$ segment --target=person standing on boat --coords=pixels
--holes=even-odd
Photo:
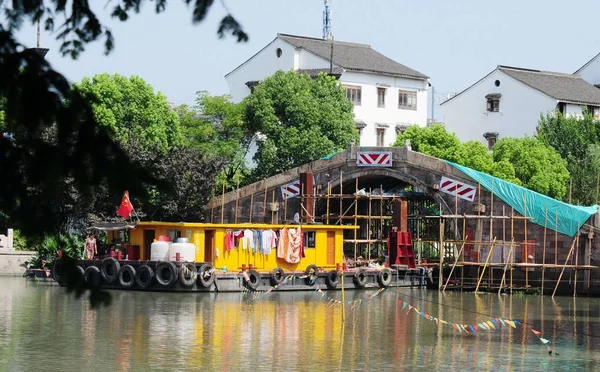
[[[90,233],[86,239],[85,242],[85,247],[84,247],[86,255],[86,259],[90,260],[93,259],[94,255],[97,254],[97,247],[96,240],[93,234],[94,233]]]

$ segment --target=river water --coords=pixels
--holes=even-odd
[[[85,299],[76,299],[58,286],[28,281],[22,278],[0,278],[0,371],[124,371],[167,370],[229,371],[280,370],[284,371],[327,370],[348,371],[437,370],[482,370],[491,371],[530,370],[595,370],[600,362],[600,338],[600,299],[566,297],[556,298],[523,295],[501,296],[490,294],[452,293],[440,294],[436,291],[402,289],[386,291],[355,307],[347,306],[344,320],[341,307],[331,306],[316,292],[281,293],[274,292],[255,298],[239,293],[217,294],[194,294],[111,291],[114,303],[109,307],[92,310]],[[451,326],[436,323],[402,307],[399,297],[425,313],[453,323],[466,324],[484,322],[492,316],[518,320],[541,332],[559,355],[549,356],[546,347],[530,330],[519,325],[470,334],[456,334]],[[371,291],[346,291],[345,301],[355,301],[377,292]],[[331,298],[341,299],[341,292],[328,293]]]

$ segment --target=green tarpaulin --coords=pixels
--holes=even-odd
[[[340,153],[345,151],[346,150],[343,150],[336,152],[325,156],[319,159],[322,160],[328,160],[335,156],[336,155]]]
[[[483,187],[489,191],[493,190],[494,196],[498,197],[513,208],[522,215],[526,215],[531,218],[532,222],[542,226],[546,223],[547,228],[554,230],[572,237],[575,236],[580,227],[594,214],[598,212],[598,205],[588,207],[571,205],[551,198],[549,197],[484,173],[447,161],[451,165],[459,170],[477,182]],[[525,200],[526,202],[526,212],[525,209]]]

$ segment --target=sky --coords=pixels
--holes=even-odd
[[[600,0],[574,0],[567,3],[556,0],[503,0],[498,2],[475,0],[384,0],[331,0],[332,27],[335,40],[369,44],[377,51],[428,76],[436,92],[434,96],[436,115],[439,115],[439,104],[451,94],[460,92],[500,65],[506,65],[544,70],[572,73],[600,52],[600,39],[597,29]],[[111,29],[116,40],[114,52],[105,57],[102,42],[90,44],[77,61],[61,55],[55,36],[42,30],[40,46],[51,49],[46,57],[55,68],[73,82],[104,72],[140,76],[175,104],[193,104],[196,91],[206,90],[215,95],[228,94],[228,88],[224,76],[282,33],[322,38],[322,14],[324,7],[322,0],[229,0],[215,1],[206,21],[197,25],[191,23],[191,9],[185,6],[183,0],[169,0],[166,13],[154,14],[153,2],[147,1],[141,12],[123,23],[110,17],[110,9],[116,2],[97,1],[95,10],[100,19]],[[219,39],[216,34],[219,21],[227,13],[225,5],[249,35],[248,43],[237,43],[234,37]],[[34,47],[36,42],[36,27],[27,23],[18,34],[19,42]]]

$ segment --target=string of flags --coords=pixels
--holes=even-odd
[[[506,327],[518,328],[516,327],[519,326],[527,327],[523,323],[517,320],[511,320],[498,317],[493,317],[488,320],[477,323],[469,324],[461,324],[447,321],[430,315],[418,309],[414,306],[399,297],[398,303],[402,305],[401,311],[406,310],[405,315],[406,315],[413,311],[423,318],[435,322],[436,326],[447,325],[452,327],[455,333],[470,333],[475,334],[483,330],[489,331],[496,330]],[[549,355],[553,354],[558,355],[549,345],[551,342],[547,339],[541,337],[541,332],[532,328],[528,327],[547,348]]]

